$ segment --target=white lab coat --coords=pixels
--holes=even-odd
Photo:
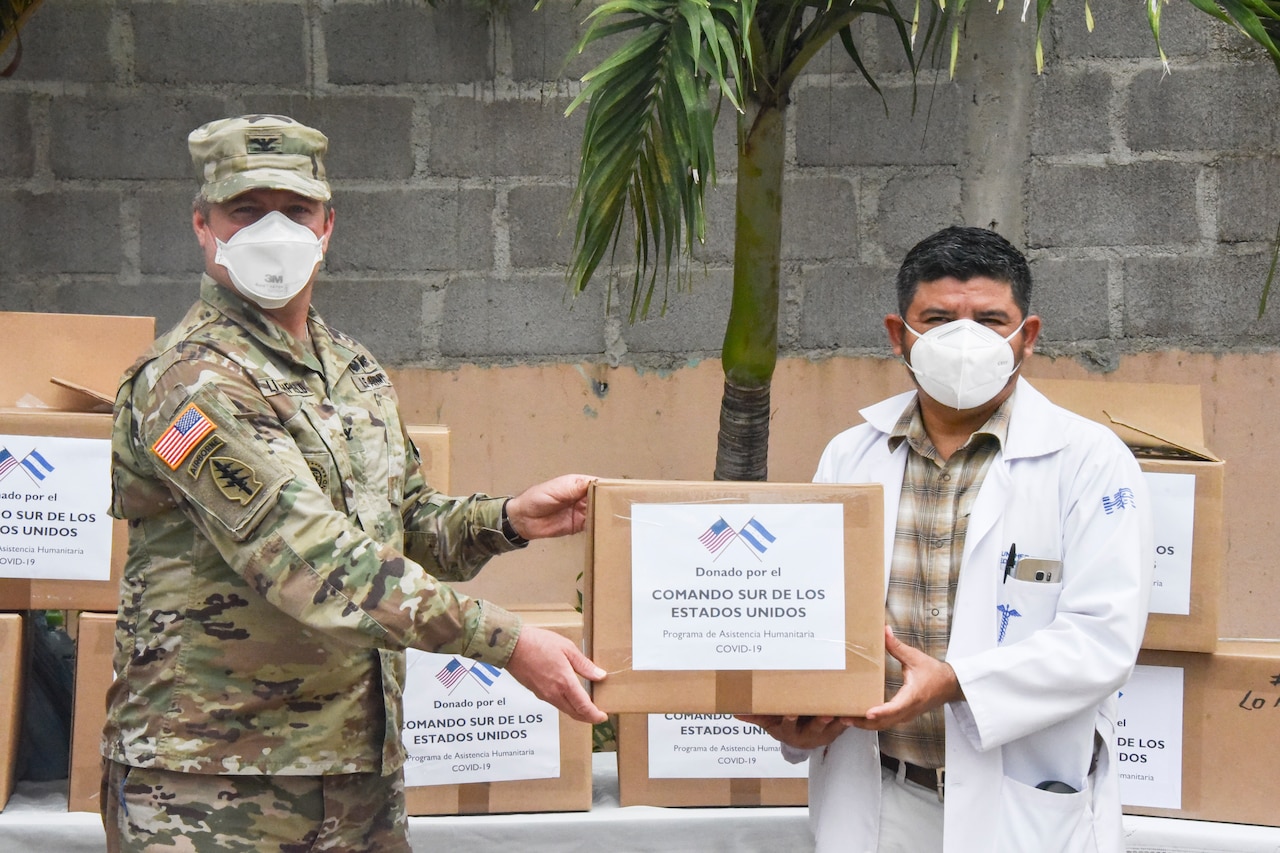
[[[1147,488],[1134,457],[1110,430],[1053,405],[1024,380],[1019,380],[1005,446],[993,461],[975,499],[965,541],[947,659],[956,672],[967,699],[947,705],[944,846],[946,853],[1005,851],[1012,853],[1113,853],[1124,849],[1114,753],[1116,694],[1131,674],[1143,634],[1154,566],[1154,550]],[[810,819],[819,853],[874,851],[878,834],[880,781],[877,734],[850,728],[826,750],[814,750],[810,758]],[[886,436],[915,395],[907,392],[861,411],[867,422],[832,439],[815,474],[816,482],[881,483],[885,494],[885,583],[887,587],[907,444],[890,453]],[[1003,581],[1006,553],[1013,542],[1019,555],[1061,561],[1060,582]],[[1080,793],[1051,793],[1034,787],[1045,780],[1065,781]],[[1103,741],[1095,773],[1089,774],[1096,728]],[[1008,614],[1005,636],[1000,640],[1002,605]]]

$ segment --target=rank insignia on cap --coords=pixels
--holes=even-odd
[[[153,452],[172,470],[176,469],[203,438],[216,430],[216,425],[193,403],[187,406],[173,421],[152,447]]]
[[[246,135],[246,150],[248,154],[282,153],[282,133],[251,132]]]
[[[246,505],[261,489],[263,484],[257,479],[254,469],[238,459],[222,456],[216,456],[209,459],[210,473],[218,489],[229,499]]]

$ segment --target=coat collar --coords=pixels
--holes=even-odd
[[[1061,430],[1052,428],[1054,413],[1061,411],[1023,378],[1019,376],[1007,437],[1001,454],[1006,460],[1034,457],[1056,452],[1065,446],[1066,440]],[[891,433],[903,412],[914,402],[917,392],[910,391],[892,397],[861,410],[860,413],[871,426],[887,436]]]

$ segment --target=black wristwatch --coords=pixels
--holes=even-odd
[[[510,497],[503,502],[500,515],[501,519],[501,531],[511,544],[519,546],[523,546],[529,543],[528,539],[518,534],[511,523],[507,511],[507,507]]]

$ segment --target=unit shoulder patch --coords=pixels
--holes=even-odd
[[[327,492],[329,487],[329,475],[327,467],[320,462],[308,459],[307,464],[309,470],[320,489]]]
[[[260,492],[263,485],[253,468],[241,460],[226,456],[213,456],[209,461],[209,475],[222,494],[229,499],[245,505]]]
[[[225,446],[225,442],[217,434],[211,434],[199,445],[191,456],[186,469],[189,476],[193,478],[198,477],[203,466],[210,456]]]

